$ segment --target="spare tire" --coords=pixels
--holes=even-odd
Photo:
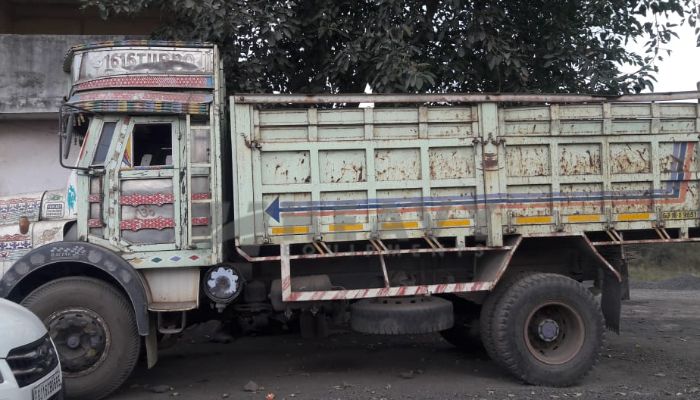
[[[416,297],[384,298],[361,300],[351,305],[351,326],[353,330],[361,333],[394,335],[405,334],[420,334],[437,332],[449,329],[454,325],[453,307],[451,302],[442,298],[423,296]]]

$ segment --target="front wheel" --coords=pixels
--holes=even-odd
[[[578,282],[565,276],[553,274],[533,274],[519,280],[509,287],[495,307],[491,329],[493,336],[494,352],[501,364],[517,377],[530,384],[553,386],[569,386],[579,381],[590,371],[598,359],[603,343],[604,322],[600,307],[590,292]]]
[[[68,277],[55,280],[45,284],[34,291],[22,301],[23,305],[32,311],[44,322],[58,350],[64,377],[67,397],[73,399],[99,399],[105,397],[114,391],[128,378],[137,362],[140,348],[140,341],[131,304],[120,292],[110,285],[97,279],[82,277]]]

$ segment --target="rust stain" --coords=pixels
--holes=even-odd
[[[619,146],[611,147],[611,160],[613,168],[613,173],[646,173],[650,172],[650,166],[647,145],[643,145],[640,149],[638,144],[634,149],[630,144],[626,144],[623,146]]]
[[[484,153],[483,164],[483,169],[492,171],[497,169],[498,165],[498,161],[497,154],[493,153]]]
[[[566,147],[562,147],[559,162],[562,175],[576,175],[601,174],[601,167],[600,153],[597,151],[591,151],[590,149],[580,152],[572,151]]]

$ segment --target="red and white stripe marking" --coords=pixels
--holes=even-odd
[[[346,290],[314,291],[303,291],[295,292],[291,291],[291,280],[287,277],[282,278],[283,300],[287,302],[308,301],[345,300],[368,298],[393,297],[423,295],[464,292],[485,291],[490,290],[493,286],[493,282],[488,281],[484,282],[470,282],[443,284],[378,288]]]
[[[369,298],[393,297],[440,294],[449,293],[460,293],[482,291],[489,291],[495,286],[496,281],[463,282],[427,285],[405,286],[378,288],[342,290],[308,291],[292,291],[292,284],[290,260],[294,258],[290,253],[289,244],[284,243],[280,245],[280,250],[281,278],[282,300],[286,302],[311,301],[346,300]],[[518,237],[515,247],[508,247],[509,253],[508,260],[522,238]]]

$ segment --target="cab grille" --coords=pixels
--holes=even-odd
[[[24,387],[33,383],[44,377],[49,373],[55,369],[58,364],[58,358],[52,343],[48,335],[34,342],[14,349],[10,351],[6,359],[14,375],[19,387]]]

